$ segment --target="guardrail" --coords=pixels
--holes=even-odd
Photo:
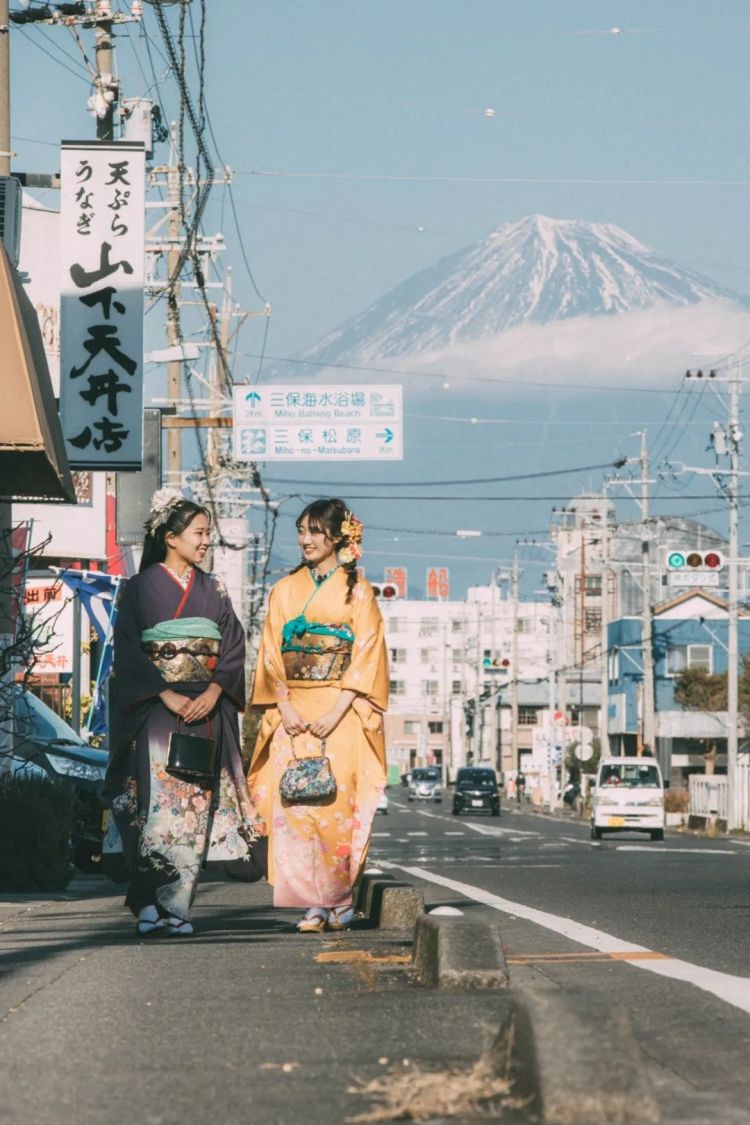
[[[692,775],[689,779],[689,811],[692,816],[728,818],[728,788],[727,777],[723,775]],[[739,812],[740,827],[750,832],[750,757],[743,753],[737,763],[737,783],[740,795]]]

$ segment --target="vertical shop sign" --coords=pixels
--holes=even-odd
[[[142,143],[118,142],[63,142],[61,154],[61,296],[60,329],[61,355],[61,417],[69,462],[73,469],[140,470],[142,460],[143,426],[144,213],[145,155]]]

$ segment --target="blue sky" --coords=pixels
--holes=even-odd
[[[622,2],[474,0],[271,0],[214,0],[209,5],[208,105],[223,158],[236,170],[234,191],[250,261],[261,292],[274,306],[267,350],[273,355],[294,355],[417,270],[507,222],[533,212],[619,224],[664,254],[744,293],[750,292],[746,211],[750,195],[746,107],[750,101],[750,73],[746,65],[750,12],[741,0]],[[54,145],[63,137],[92,134],[94,124],[85,111],[86,79],[63,70],[61,49],[80,59],[67,31],[31,28],[12,33],[13,129],[17,168],[47,170],[58,167]],[[127,95],[155,85],[138,33],[119,41],[120,69]],[[244,272],[222,191],[217,188],[207,224],[225,229],[239,298],[250,308],[259,303]],[[648,181],[740,180],[740,185],[653,183],[461,183],[461,179]],[[156,80],[168,113],[177,105],[149,13]],[[256,325],[244,333],[238,377],[254,372],[261,331]],[[649,405],[648,417],[662,418],[672,402],[667,396]],[[488,566],[466,559],[465,577],[482,578]],[[418,466],[404,462],[405,480],[431,465],[426,452]],[[490,552],[455,544],[450,549],[489,558]],[[574,428],[558,439],[575,441]],[[301,175],[250,175],[282,171]]]

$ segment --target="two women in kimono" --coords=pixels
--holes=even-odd
[[[137,918],[137,933],[192,934],[189,917],[202,864],[222,863],[250,880],[261,876],[258,854],[268,838],[268,877],[274,888],[274,905],[307,907],[298,929],[304,932],[346,928],[353,916],[353,890],[365,860],[374,814],[385,780],[383,713],[387,704],[388,673],[382,620],[371,588],[356,572],[362,528],[340,500],[318,501],[304,510],[297,523],[303,558],[297,570],[273,587],[251,702],[265,709],[247,785],[239,750],[238,713],[244,706],[244,636],[222,584],[199,568],[210,543],[209,512],[166,488],[153,499],[139,576],[127,582],[115,633],[115,658],[111,694],[112,751],[107,785],[111,808],[132,875],[126,901]],[[211,808],[211,792],[179,780],[165,772],[169,737],[179,721],[203,734],[208,722],[220,755],[219,788]],[[285,804],[278,786],[290,759],[319,753],[323,742],[337,783],[335,798],[323,804]]]

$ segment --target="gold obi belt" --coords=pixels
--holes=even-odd
[[[323,624],[306,620],[304,614],[284,624],[281,649],[287,681],[338,681],[343,677],[351,662],[354,634],[348,625]]]
[[[211,680],[218,662],[221,637],[216,623],[207,618],[185,618],[161,623],[141,633],[141,649],[158,669],[165,680],[170,683],[207,682]]]

